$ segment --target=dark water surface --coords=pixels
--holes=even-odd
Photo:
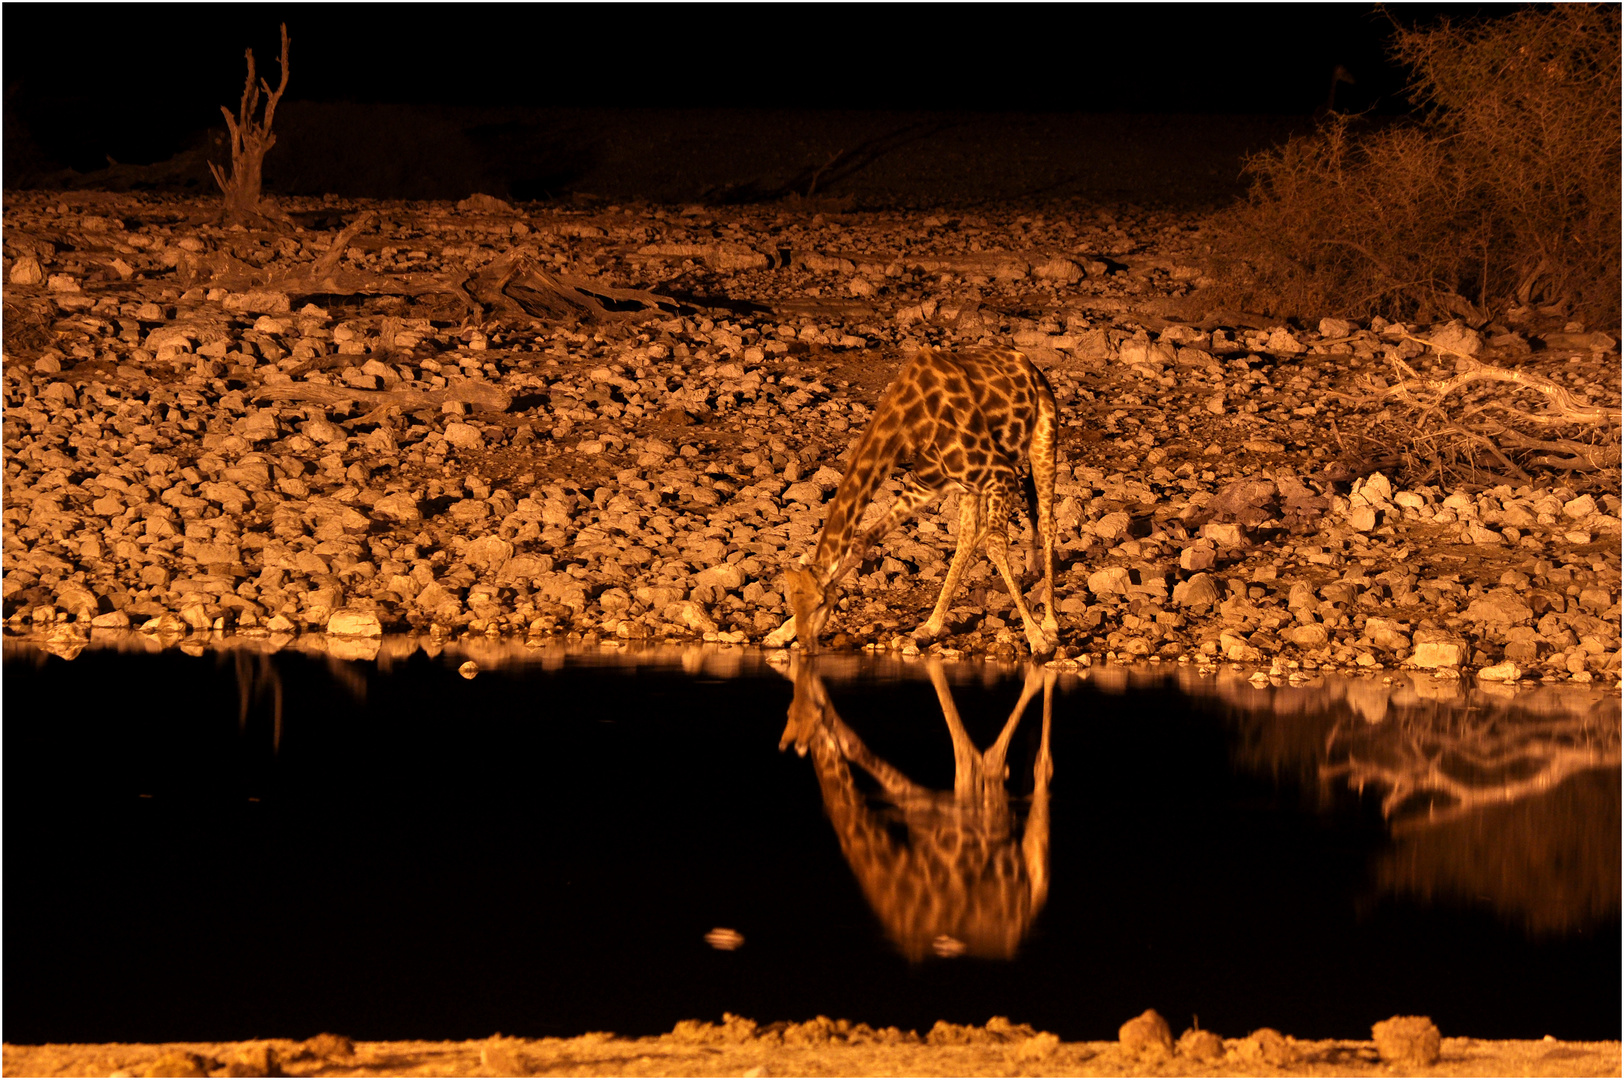
[[[335,1031],[366,1039],[659,1033],[683,1018],[805,1019],[819,1014],[925,1030],[937,1019],[982,1023],[995,1013],[1073,1038],[1107,1038],[1144,1007],[1232,1036],[1267,1024],[1300,1037],[1365,1037],[1372,1022],[1401,1012],[1431,1015],[1447,1035],[1613,1039],[1620,1037],[1620,800],[1618,695],[1552,688],[1518,696],[1406,677],[1253,687],[1235,673],[1109,669],[1048,680],[1015,667],[827,658],[792,672],[738,649],[615,655],[492,650],[474,680],[457,674],[465,655],[390,645],[370,663],[299,652],[87,650],[72,661],[8,642],[4,656],[4,1037],[8,1042],[242,1039]],[[997,762],[968,753],[993,746],[1025,691],[1031,694],[1007,741],[1008,785]],[[742,934],[742,948],[712,948],[707,932]]]

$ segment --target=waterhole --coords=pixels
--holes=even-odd
[[[4,648],[4,1023],[7,1042],[218,1040],[339,1032],[366,1039],[655,1033],[727,1011],[767,1021],[827,1015],[921,1030],[1002,1015],[1072,1039],[1112,1038],[1123,1019],[1147,1008],[1231,1036],[1268,1025],[1304,1038],[1365,1037],[1372,1022],[1397,1014],[1429,1014],[1447,1035],[1618,1039],[1620,1010],[1619,697],[1557,686],[1518,691],[1410,676],[1286,680],[1169,667],[1070,671],[830,656],[811,661],[715,647],[643,652],[446,646],[393,638],[369,661],[297,650],[88,648],[68,659],[13,641]]]

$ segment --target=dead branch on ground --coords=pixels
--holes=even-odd
[[[512,317],[551,319],[573,317],[605,322],[617,320],[678,313],[680,306],[677,301],[645,290],[611,287],[595,281],[554,274],[544,269],[526,254],[494,261],[468,283],[468,294],[496,314]]]
[[[1593,473],[1620,466],[1620,407],[1592,404],[1551,379],[1532,372],[1499,367],[1406,333],[1401,337],[1457,359],[1457,373],[1446,379],[1426,379],[1401,358],[1391,355],[1387,358],[1399,377],[1396,385],[1386,385],[1374,377],[1360,380],[1361,395],[1337,395],[1357,404],[1372,405],[1395,401],[1412,411],[1407,420],[1391,422],[1401,443],[1411,444],[1443,483],[1446,464],[1454,471],[1475,475],[1483,470],[1474,461],[1475,451],[1484,452],[1520,483],[1532,481],[1526,470],[1533,467]],[[1531,412],[1499,398],[1462,404],[1449,411],[1449,399],[1468,388],[1497,383],[1534,391],[1547,399],[1547,411]],[[1554,427],[1574,429],[1575,438],[1546,435]],[[1499,415],[1494,419],[1481,415],[1491,410]]]
[[[308,401],[330,406],[342,402],[355,402],[370,410],[355,423],[369,422],[391,407],[407,412],[425,409],[440,410],[449,401],[498,412],[506,411],[511,403],[511,396],[492,384],[477,380],[456,380],[443,389],[427,390],[408,389],[370,390],[311,383],[280,383],[263,385],[255,389],[251,395],[254,400],[288,401]]]

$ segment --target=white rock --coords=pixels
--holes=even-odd
[[[1316,622],[1294,626],[1283,631],[1281,636],[1287,641],[1302,648],[1316,648],[1326,645],[1330,639],[1325,625]]]
[[[1131,525],[1131,516],[1124,511],[1117,511],[1102,516],[1099,520],[1092,525],[1092,532],[1099,538],[1108,542],[1122,536],[1126,535]]]
[[[11,284],[30,286],[41,284],[45,279],[44,271],[36,258],[24,256],[17,259],[13,264],[10,272],[9,279]]]
[[[1196,606],[1217,604],[1221,596],[1217,583],[1210,574],[1197,573],[1187,580],[1176,584],[1173,589],[1172,602],[1179,606]],[[1186,551],[1207,551],[1210,556],[1210,549],[1198,549]]]
[[[1514,661],[1506,660],[1499,664],[1481,669],[1477,674],[1479,679],[1491,681],[1514,682],[1521,677],[1522,671]]]
[[[745,574],[736,564],[724,563],[698,572],[695,576],[695,580],[698,585],[715,585],[729,591],[741,588],[745,581]]]
[[[1245,543],[1245,532],[1239,524],[1210,522],[1201,528],[1201,536],[1211,540],[1220,547],[1239,547]]]
[[[1562,507],[1563,513],[1568,517],[1576,520],[1584,518],[1597,512],[1597,505],[1594,498],[1590,495],[1586,494],[1565,502]]]
[[[1479,333],[1456,320],[1432,332],[1428,339],[1437,350],[1474,357],[1483,348],[1483,339]]]
[[[445,438],[448,444],[461,448],[477,448],[483,446],[483,435],[479,430],[471,425],[453,422],[448,424],[445,431]]]
[[[1108,596],[1113,594],[1126,593],[1131,587],[1131,578],[1127,569],[1122,567],[1107,567],[1090,574],[1087,582],[1089,590],[1096,596]]]
[[[1346,320],[1331,318],[1323,318],[1319,324],[1319,333],[1326,338],[1341,338],[1349,336],[1355,328],[1355,324]]]
[[[373,510],[386,516],[393,520],[402,522],[420,520],[421,514],[416,499],[406,493],[395,493],[384,496],[374,504]]]
[[[500,566],[513,556],[514,550],[513,545],[507,541],[495,536],[486,536],[468,542],[463,552],[463,560],[477,569],[488,570]]]
[[[1298,354],[1306,351],[1305,347],[1284,327],[1275,327],[1262,347],[1268,351],[1278,354]]]
[[[1464,648],[1459,642],[1418,642],[1409,661],[1416,667],[1431,669],[1442,667],[1458,667],[1464,660]]]
[[[368,610],[352,608],[340,608],[329,616],[326,626],[326,632],[333,635],[375,637],[383,635],[381,624],[375,612]]]

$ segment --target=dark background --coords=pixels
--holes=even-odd
[[[1385,55],[1393,23],[1493,16],[1509,5],[1223,4],[878,6],[874,5],[8,5],[3,12],[6,186],[56,186],[107,164],[146,165],[204,145],[208,129],[224,129],[218,106],[236,107],[242,91],[245,47],[253,48],[262,77],[277,82],[278,23],[286,21],[292,42],[290,84],[275,126],[282,151],[267,158],[267,187],[274,191],[448,197],[478,186],[536,198],[570,187],[615,153],[588,144],[581,133],[633,122],[660,133],[679,122],[660,110],[750,111],[713,132],[689,115],[681,123],[725,144],[793,128],[808,162],[825,151],[787,112],[996,113],[1066,117],[1145,114],[1307,118],[1326,105],[1338,64],[1358,81],[1337,88],[1337,108],[1387,116],[1406,111],[1405,74]],[[435,187],[355,159],[410,157],[418,174],[451,172]],[[654,153],[715,155],[714,150],[632,136]],[[847,150],[864,136],[832,132],[828,145]],[[1200,143],[1203,126],[1194,123],[1171,135]],[[1119,141],[1119,135],[1091,130],[1086,139]],[[1248,147],[1277,130],[1238,137]]]

